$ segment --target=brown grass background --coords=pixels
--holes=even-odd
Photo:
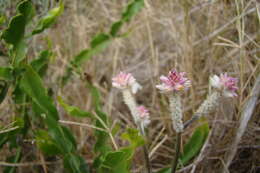
[[[169,166],[174,156],[175,133],[172,129],[169,114],[167,98],[156,90],[155,85],[159,83],[159,76],[166,73],[173,68],[187,72],[189,77],[192,81],[192,88],[187,92],[183,94],[183,103],[185,120],[189,119],[206,97],[209,89],[208,84],[209,76],[226,72],[231,76],[239,78],[239,86],[238,97],[234,99],[223,99],[217,111],[207,117],[211,127],[210,136],[202,154],[189,165],[179,172],[192,172],[192,165],[195,173],[216,173],[220,172],[241,173],[257,173],[260,169],[260,134],[259,122],[260,108],[258,99],[256,107],[238,147],[236,154],[229,168],[226,168],[227,159],[238,128],[240,124],[241,113],[250,95],[253,86],[260,71],[259,65],[260,45],[260,17],[258,13],[260,9],[259,1],[255,0],[145,0],[145,6],[140,13],[124,26],[121,32],[129,32],[128,37],[115,39],[107,49],[84,64],[84,72],[90,75],[94,83],[100,90],[102,94],[103,109],[112,118],[113,122],[121,125],[122,129],[119,134],[127,127],[135,127],[129,111],[122,101],[122,97],[119,91],[111,87],[111,77],[121,70],[132,73],[144,88],[136,95],[137,102],[149,108],[152,122],[148,128],[150,151],[153,170],[155,171],[163,167]],[[92,110],[90,91],[86,89],[83,82],[76,76],[63,88],[59,87],[58,79],[65,73],[65,68],[69,61],[83,49],[88,48],[91,38],[101,32],[108,32],[111,24],[119,19],[122,11],[129,1],[125,0],[65,0],[65,11],[58,21],[52,28],[30,41],[29,57],[33,59],[39,50],[46,48],[46,38],[51,39],[55,55],[49,66],[48,74],[45,78],[46,85],[53,88],[54,93],[63,97],[67,103],[77,106],[86,110]],[[91,163],[93,156],[92,150],[94,142],[93,129],[75,125],[69,125],[77,137],[81,154]],[[45,169],[38,172],[62,172],[58,163],[54,166],[46,165],[42,158],[42,154],[38,151],[31,149],[30,152],[36,152],[36,159],[32,160],[25,156],[21,162],[28,162],[39,161]],[[10,122],[12,111],[10,107],[11,100],[9,97],[0,107],[2,113],[0,124]],[[132,172],[140,172],[144,165],[141,152],[137,151],[133,163]],[[72,122],[78,122],[90,125],[90,120],[72,118],[59,108],[61,119]],[[53,7],[56,3],[52,1],[44,7],[45,1],[35,1],[38,5],[38,11],[42,14],[49,8]],[[194,130],[201,123],[197,122],[183,133],[183,146]],[[35,166],[19,167],[18,172],[34,172]],[[14,8],[13,3],[8,2],[5,7],[7,15],[11,15]],[[1,151],[0,157],[2,161],[8,153],[7,151]],[[118,139],[120,135],[115,138],[119,146],[125,145]]]

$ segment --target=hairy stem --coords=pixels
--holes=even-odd
[[[171,95],[169,99],[170,105],[171,116],[173,124],[173,126],[174,130],[178,133],[183,131],[182,113],[181,98],[179,94],[175,94]]]
[[[201,116],[205,115],[215,110],[219,103],[220,96],[221,96],[219,92],[218,91],[214,91],[212,94],[207,97],[207,98],[201,105],[195,113],[192,118],[184,123],[184,129],[191,125],[194,121],[198,120]]]

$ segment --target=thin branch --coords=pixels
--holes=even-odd
[[[19,128],[19,126],[16,126],[8,129],[2,130],[1,129],[0,134],[9,132],[15,130]]]
[[[59,122],[64,124],[75,125],[79,126],[84,127],[92,128],[97,130],[106,132],[106,130],[101,128],[99,128],[95,126],[83,123],[75,122],[71,121],[59,120]]]
[[[0,166],[4,166],[15,167],[26,167],[33,166],[42,165],[42,162],[33,162],[17,163],[12,163],[1,161],[0,162]],[[53,162],[45,162],[46,165],[56,164],[60,162],[61,161],[57,161]]]

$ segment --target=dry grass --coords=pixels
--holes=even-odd
[[[208,118],[211,126],[210,138],[194,168],[194,172],[216,173],[222,171],[226,166],[226,159],[232,146],[243,108],[249,97],[256,78],[260,71],[259,65],[260,45],[260,17],[256,14],[260,7],[258,0],[216,0],[212,1],[200,0],[195,1],[183,0],[164,0],[158,1],[146,0],[144,9],[128,25],[124,26],[123,31],[130,31],[129,37],[116,39],[105,51],[95,56],[84,65],[84,71],[91,76],[95,84],[101,91],[105,110],[111,117],[115,123],[119,123],[123,127],[134,126],[129,111],[123,103],[120,93],[111,87],[111,77],[121,70],[131,72],[143,86],[143,90],[137,95],[138,102],[147,106],[151,113],[152,123],[149,129],[149,140],[152,164],[154,171],[169,165],[174,155],[173,147],[176,136],[171,128],[167,106],[167,99],[155,89],[160,74],[165,74],[174,67],[182,71],[187,71],[189,77],[192,81],[192,89],[184,96],[185,120],[189,119],[198,106],[206,97],[208,90],[208,79],[211,74],[226,72],[239,79],[239,95],[237,99],[223,101],[217,113],[213,114]],[[72,1],[66,0],[65,12],[54,27],[43,35],[31,41],[36,45],[31,49],[32,57],[41,47],[36,43],[43,42],[43,37],[48,36],[52,41],[56,56],[50,66],[49,74],[46,78],[46,83],[53,88],[56,95],[61,95],[68,103],[78,106],[87,110],[91,110],[90,104],[91,100],[89,92],[79,78],[74,77],[72,81],[61,90],[56,80],[64,73],[66,64],[81,50],[88,47],[91,39],[94,35],[102,31],[108,31],[110,25],[118,19],[123,8],[127,4],[128,0],[82,0]],[[243,173],[255,173],[260,170],[260,156],[259,116],[260,112],[258,100],[253,114],[248,124],[244,135],[239,143],[235,158],[226,172]],[[86,159],[91,162],[92,155],[90,151],[94,143],[92,129],[76,125],[70,125],[77,135],[81,150]],[[137,153],[134,161],[133,172],[139,172],[143,165],[143,160],[141,155]],[[88,120],[82,119],[73,119],[60,110],[62,119],[76,122],[89,124]],[[198,123],[185,131],[183,137],[184,144]],[[192,164],[181,172],[190,172]],[[7,100],[1,107],[2,112],[11,110],[4,110]],[[48,172],[52,172],[55,167],[50,166]],[[2,118],[4,122],[7,118]],[[120,141],[116,140],[120,146]]]

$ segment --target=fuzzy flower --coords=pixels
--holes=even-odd
[[[138,106],[137,109],[139,114],[138,115],[139,117],[138,118],[139,120],[143,125],[145,128],[150,122],[149,115],[149,111],[143,106]]]
[[[181,72],[179,73],[175,70],[171,70],[168,74],[168,76],[161,76],[160,79],[162,83],[163,84],[157,85],[156,84],[156,88],[157,88],[163,92],[175,91],[179,91],[187,89],[191,86],[191,84],[190,80],[186,77],[186,73],[185,72]]]
[[[135,94],[138,90],[142,88],[136,81],[136,79],[131,75],[133,74],[129,73],[120,72],[118,75],[112,78],[112,83],[113,87],[120,89],[124,89],[131,88],[132,93],[134,93]]]
[[[237,78],[230,77],[225,73],[226,74],[221,74],[220,77],[216,75],[210,78],[210,82],[211,86],[221,91],[223,91],[223,95],[226,97],[233,97],[237,96],[236,91],[238,90],[237,83],[238,82]]]

